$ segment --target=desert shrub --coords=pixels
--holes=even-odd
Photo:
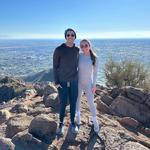
[[[104,71],[106,80],[106,86],[114,88],[115,87],[122,88],[120,87],[127,86],[131,86],[139,88],[142,88],[146,90],[150,90],[150,73],[147,67],[140,62],[138,61],[126,59],[120,62],[113,60],[111,56],[108,61],[105,65]]]

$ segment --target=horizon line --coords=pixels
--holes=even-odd
[[[83,38],[92,39],[128,39],[133,38],[131,39],[136,38],[134,39],[139,38],[137,39],[142,38],[150,38],[150,30],[146,31],[121,31],[105,32],[92,32],[86,33],[78,32],[78,31],[76,32],[77,36],[77,39],[85,39]],[[17,34],[13,33],[15,34],[8,34],[10,35],[2,34],[0,35],[0,39],[64,39],[64,33],[60,34],[53,34],[47,33],[49,34],[39,33],[15,33]]]

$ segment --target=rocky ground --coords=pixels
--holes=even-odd
[[[82,99],[81,110],[81,126],[78,134],[71,134],[69,127],[70,122],[69,105],[68,105],[66,110],[65,125],[65,135],[61,137],[56,136],[56,132],[59,115],[58,116],[59,108],[59,101],[57,89],[55,87],[52,83],[45,82],[38,83],[28,86],[25,82],[24,86],[28,87],[15,97],[10,97],[10,101],[7,94],[10,89],[10,86],[8,86],[8,79],[6,83],[1,84],[0,89],[5,87],[5,90],[8,90],[4,96],[3,94],[3,98],[7,97],[7,102],[2,102],[0,106],[0,150],[61,150],[79,150],[85,150],[83,149],[91,150],[95,149],[96,150],[150,150],[150,95],[149,91],[145,91],[141,89],[137,89],[132,87],[125,87],[121,89],[109,89],[103,86],[97,85],[97,88],[94,101],[97,106],[97,112],[98,120],[101,126],[101,130],[97,135],[93,133],[93,128],[91,118],[91,113],[90,113],[86,98],[84,95]]]

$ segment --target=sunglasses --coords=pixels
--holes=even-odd
[[[65,36],[70,37],[70,36],[73,37],[76,35],[72,34],[68,34]]]
[[[88,44],[84,44],[86,45],[80,45],[81,48],[87,48],[88,46]]]

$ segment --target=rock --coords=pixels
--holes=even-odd
[[[15,146],[11,141],[11,139],[7,138],[0,137],[0,150],[15,150]]]
[[[113,99],[114,97],[114,99],[118,96],[123,92],[122,89],[116,88],[114,88],[112,89],[110,94]]]
[[[7,77],[7,76],[3,78],[0,80],[0,98],[1,102],[3,101],[7,101],[23,93],[26,88],[26,86],[24,82],[22,80],[11,77]]]
[[[0,84],[14,84],[19,85],[20,84],[25,85],[25,83],[22,79],[18,78],[15,77],[15,78],[11,76],[12,77],[6,76],[0,79]]]
[[[51,118],[47,115],[43,114],[42,115],[36,116],[32,121],[29,127],[29,133],[30,133],[35,137],[48,144],[49,142],[50,144],[51,139],[53,139],[56,132],[57,127],[57,123]]]
[[[118,96],[112,103],[110,106],[111,111],[114,115],[118,115],[124,117],[130,117],[135,119],[142,123],[147,124],[149,124],[150,122],[150,109],[146,106],[143,104],[137,103],[129,99],[122,96]]]
[[[39,96],[43,96],[44,95],[44,91],[47,85],[47,83],[45,82],[36,82],[34,85],[35,90],[37,91],[37,95]]]
[[[15,113],[26,113],[28,111],[28,107],[24,104],[17,104],[13,107],[12,108],[10,111],[10,112]]]
[[[101,96],[101,101],[102,101],[109,106],[113,101],[114,99],[111,97],[106,95],[102,95],[104,96]]]
[[[137,142],[134,142],[130,141],[128,142],[127,142],[123,145],[122,146],[121,150],[148,150],[150,149],[142,145]]]
[[[128,98],[136,102],[140,103],[144,103],[148,95],[147,92],[146,93],[143,89],[131,87],[129,86],[130,87],[125,87],[124,90]]]
[[[100,133],[99,136],[100,136],[102,141],[105,141],[104,146],[105,146],[104,149],[109,150],[132,150],[132,146],[134,150],[136,150],[136,148],[139,148],[139,150],[143,150],[142,148],[144,148],[144,150],[149,150],[148,149],[148,148],[137,142],[133,142],[131,141],[136,141],[129,133],[124,130],[120,128],[114,129],[116,128],[112,128],[108,126],[109,127],[102,128]]]
[[[17,115],[9,119],[6,123],[7,124],[6,131],[6,136],[10,138],[11,138],[16,134],[19,132],[26,130],[29,126],[31,122],[32,119],[34,119],[30,116],[25,115],[27,114],[23,114],[21,115]]]
[[[48,145],[44,143],[40,140],[32,136],[32,134],[28,133],[26,129],[25,131],[17,133],[12,139],[12,141],[15,145],[16,150],[47,150],[48,146]]]
[[[124,118],[119,118],[118,121],[123,125],[125,125],[133,128],[137,128],[139,126],[139,122],[136,120],[130,117],[122,117]]]
[[[96,95],[102,96],[105,95],[108,95],[108,89],[102,86],[96,85],[96,93],[95,91]]]
[[[150,137],[150,129],[149,128],[145,128],[144,132],[145,134],[146,135]]]
[[[101,112],[104,113],[108,113],[109,115],[110,111],[109,106],[108,106],[102,101],[98,98],[96,100],[97,105],[97,109]]]
[[[101,133],[99,134],[103,141],[105,141],[105,149],[112,150],[119,149],[117,150],[121,149],[122,145],[126,143],[127,139],[131,138],[128,136],[129,135],[123,132],[125,131],[121,130],[116,130],[108,126],[108,127],[103,128],[101,129]]]
[[[145,135],[149,137],[150,137],[150,129],[148,128],[146,128],[142,127],[141,129],[140,127],[140,131]]]
[[[44,96],[43,99],[44,103],[46,107],[51,107],[55,109],[58,109],[59,107],[59,100],[58,93],[54,93],[47,96]]]
[[[3,101],[7,101],[15,97],[15,92],[13,87],[8,85],[2,85],[4,86],[0,86],[0,97],[1,103]]]
[[[149,106],[150,109],[150,93],[147,98],[145,103]]]
[[[37,94],[36,90],[34,89],[26,89],[22,96],[22,97],[27,99],[28,98],[32,98],[36,96]]]
[[[2,123],[8,120],[11,116],[11,115],[9,111],[4,109],[5,110],[0,110],[0,123]]]
[[[51,94],[56,93],[58,92],[57,88],[51,83],[50,83],[45,87],[44,92],[44,96],[47,96]]]
[[[27,115],[38,116],[36,115],[43,114],[47,114],[51,112],[52,111],[48,108],[38,107],[34,107],[36,108],[30,108],[28,112],[27,111]]]

